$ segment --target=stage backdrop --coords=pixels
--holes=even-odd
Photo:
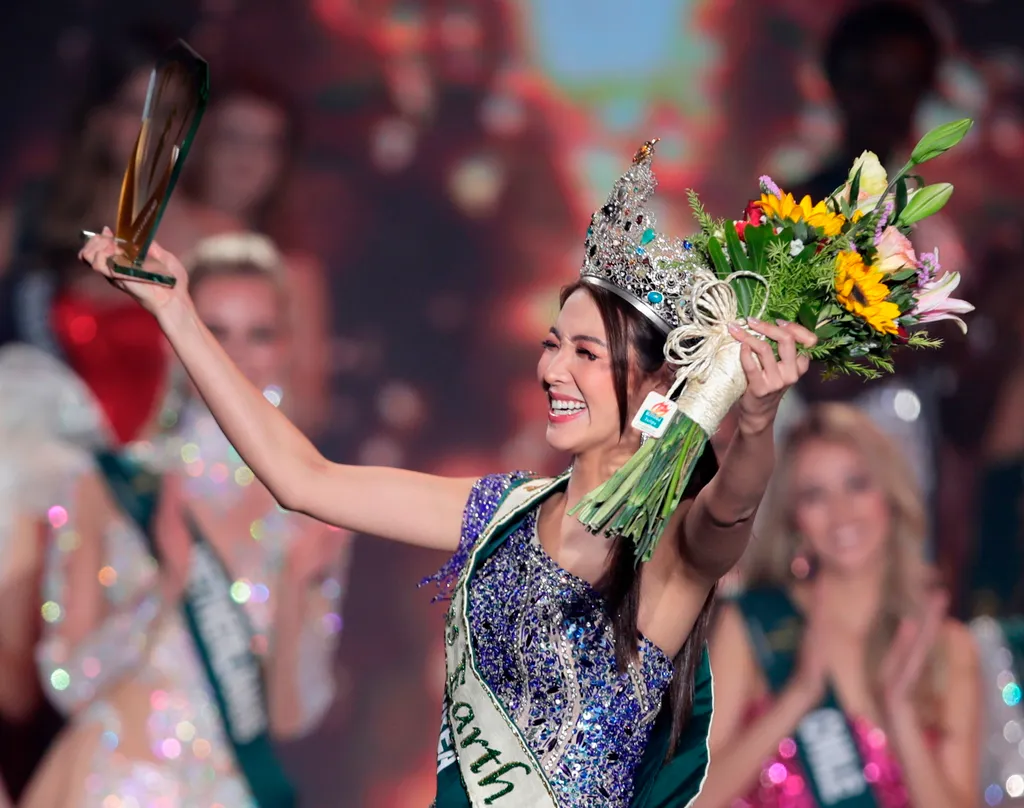
[[[558,288],[575,277],[589,216],[641,141],[658,136],[661,222],[683,235],[690,226],[685,189],[697,188],[715,215],[739,215],[763,172],[786,183],[810,174],[828,155],[837,133],[831,102],[818,62],[820,41],[847,3],[816,0],[647,0],[632,3],[601,0],[224,0],[177,4],[171,17],[162,3],[45,1],[6,10],[1,59],[0,189],[11,197],[24,180],[51,168],[55,145],[90,53],[152,12],[190,39],[212,62],[213,79],[240,66],[277,75],[298,100],[304,139],[299,170],[290,190],[291,217],[278,223],[278,238],[319,253],[328,268],[332,290],[334,399],[325,450],[338,460],[403,465],[440,473],[474,474],[513,468],[554,471],[566,463],[543,443],[544,399],[533,376],[540,343],[555,313]],[[445,558],[359,537],[347,592],[339,667],[341,698],[319,733],[286,751],[312,807],[423,808],[431,800],[442,667],[440,628],[443,608],[416,584]],[[942,73],[942,92],[922,109],[920,127],[967,113],[982,119],[977,133],[942,170],[967,181],[956,210],[971,211],[982,189],[996,189],[1016,204],[1018,187],[1004,179],[1007,166],[1021,164],[1019,56],[1004,50],[1001,31],[1016,30],[1021,8],[1010,2],[952,4],[938,21],[951,48]],[[985,238],[966,215],[952,239],[982,254]],[[992,81],[1019,88],[994,101]]]

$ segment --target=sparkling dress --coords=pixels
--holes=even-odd
[[[639,662],[625,673],[617,672],[612,626],[601,597],[589,583],[561,568],[542,548],[537,538],[537,511],[535,507],[503,545],[481,564],[469,585],[468,609],[471,632],[481,674],[511,716],[544,769],[561,807],[620,808],[628,805],[633,789],[633,778],[651,735],[652,727],[673,674],[673,661],[646,639],[639,638]],[[466,562],[469,552],[496,510],[500,498],[516,475],[495,475],[478,480],[467,503],[460,549],[436,578],[449,583]]]
[[[51,699],[74,720],[43,775],[47,778],[26,804],[40,808],[244,808],[256,805],[237,769],[219,718],[218,708],[179,607],[163,600],[157,580],[158,567],[136,525],[120,514],[105,526],[102,567],[97,571],[107,610],[106,620],[75,648],[68,648],[55,629],[62,619],[65,600],[65,558],[78,544],[71,487],[48,512],[53,529],[45,583],[43,613],[48,629],[36,657]],[[224,562],[235,579],[231,597],[243,604],[254,628],[253,649],[260,657],[273,653],[272,623],[277,582],[287,548],[299,533],[296,518],[275,507],[250,525],[251,538]],[[340,621],[338,610],[342,588],[338,577],[331,577],[314,594],[300,642],[298,679],[304,731],[312,730],[334,698],[333,658]],[[225,449],[227,445],[209,416],[194,408],[185,413],[177,442],[193,480],[186,486],[187,497],[232,501],[230,487],[251,480]],[[210,474],[203,484],[197,465]]]
[[[763,764],[757,786],[744,798],[733,801],[732,808],[818,808],[797,755],[796,742],[791,738],[785,738],[780,743],[776,754]],[[904,784],[899,763],[889,749],[884,731],[865,719],[857,719],[851,722],[852,732],[864,764],[864,775],[880,808],[911,808],[908,792]],[[765,699],[748,717],[748,724],[754,721],[770,707],[770,699]]]
[[[40,544],[25,525],[44,519],[58,492],[85,467],[82,448],[102,446],[108,441],[106,426],[89,390],[64,363],[35,347],[19,343],[9,343],[0,348],[0,589],[6,593],[33,590],[42,561]],[[53,710],[42,704],[28,723],[0,722],[0,763],[13,777],[10,784],[19,789],[43,755],[62,723]],[[10,805],[3,785],[0,781],[0,806]]]

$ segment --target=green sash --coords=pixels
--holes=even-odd
[[[818,805],[840,808],[877,808],[877,802],[863,773],[863,763],[856,740],[830,685],[819,707],[804,717],[798,727],[794,738],[801,763]],[[735,599],[745,619],[751,643],[772,692],[778,695],[793,674],[802,633],[803,619],[785,592],[777,589],[752,589]]]
[[[252,628],[245,610],[230,598],[231,580],[215,550],[202,534],[192,515],[185,513],[185,521],[194,542],[189,577],[182,599],[183,613],[218,706],[225,733],[233,747],[236,761],[258,806],[262,808],[294,808],[297,803],[296,793],[275,754],[270,737],[262,666],[251,650]],[[158,502],[160,478],[124,457],[106,451],[97,455],[98,465],[121,506],[140,528],[154,557],[160,559],[153,521]]]
[[[634,794],[629,808],[688,808],[699,796],[706,778],[710,757],[708,742],[714,706],[713,679],[708,653],[705,647],[695,674],[693,707],[690,718],[684,727],[674,756],[666,762],[670,739],[672,717],[666,701],[656,720],[654,730],[634,779]]]
[[[525,514],[569,477],[564,475],[556,480],[524,480],[508,489],[494,517],[483,531],[460,575],[446,620],[446,671],[445,708],[439,741],[437,808],[464,806],[476,808],[493,805],[526,806],[533,808],[556,808],[557,800],[539,762],[513,721],[478,672],[470,636],[467,606],[468,582],[476,568],[512,534]]]
[[[466,591],[473,573],[517,530],[526,514],[568,481],[568,473],[554,479],[516,481],[503,496],[495,514],[481,534],[459,578],[446,622],[447,680],[438,747],[437,795],[434,808],[479,808],[492,805],[525,806],[551,808],[558,803],[542,768],[515,724],[478,672],[469,631]],[[709,757],[707,745],[713,707],[712,678],[706,649],[697,672],[693,715],[685,729],[676,754],[666,763],[671,727],[671,713],[664,707],[657,717],[651,740],[636,774],[631,808],[681,808],[694,802],[705,780]]]

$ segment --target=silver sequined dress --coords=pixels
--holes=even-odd
[[[178,603],[168,603],[160,593],[157,564],[136,525],[121,514],[104,528],[100,578],[106,615],[101,625],[74,647],[68,647],[57,630],[69,607],[67,561],[79,546],[73,478],[63,491],[54,498],[49,514],[53,530],[44,584],[46,632],[37,652],[38,665],[51,700],[71,717],[72,729],[96,732],[97,739],[63,766],[84,768],[84,781],[70,783],[63,803],[44,808],[256,808],[247,784],[238,771],[211,689]],[[246,610],[254,630],[253,649],[261,658],[274,652],[273,619],[279,576],[288,546],[299,535],[294,516],[275,507],[251,524],[249,533],[225,564],[235,579],[231,595]],[[333,659],[340,623],[338,612],[343,577],[328,578],[313,596],[300,640],[298,679],[303,732],[312,730],[330,706],[334,696]],[[190,478],[185,490],[191,501],[232,500],[237,494],[233,464],[239,463],[205,409],[188,408],[177,436]],[[87,455],[79,472],[90,473],[92,465]]]
[[[612,626],[602,598],[589,583],[564,570],[546,553],[537,540],[535,508],[500,548],[480,565],[469,584],[468,607],[472,636],[481,674],[514,720],[543,767],[560,804],[566,808],[622,808],[630,803],[635,773],[651,735],[652,728],[673,673],[672,660],[646,639],[640,639],[639,661],[622,674],[617,670]],[[478,480],[467,503],[460,549],[439,577],[450,579],[461,567],[515,475],[495,475]]]

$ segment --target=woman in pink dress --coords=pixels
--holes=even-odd
[[[947,596],[935,583],[924,556],[925,510],[903,457],[866,416],[846,405],[828,404],[815,409],[793,429],[780,455],[764,520],[745,562],[746,591],[722,610],[710,644],[715,673],[716,712],[710,739],[712,762],[698,808],[813,808],[817,805],[856,808],[971,808],[976,802],[980,745],[980,683],[976,650],[966,626],[946,617]]]

